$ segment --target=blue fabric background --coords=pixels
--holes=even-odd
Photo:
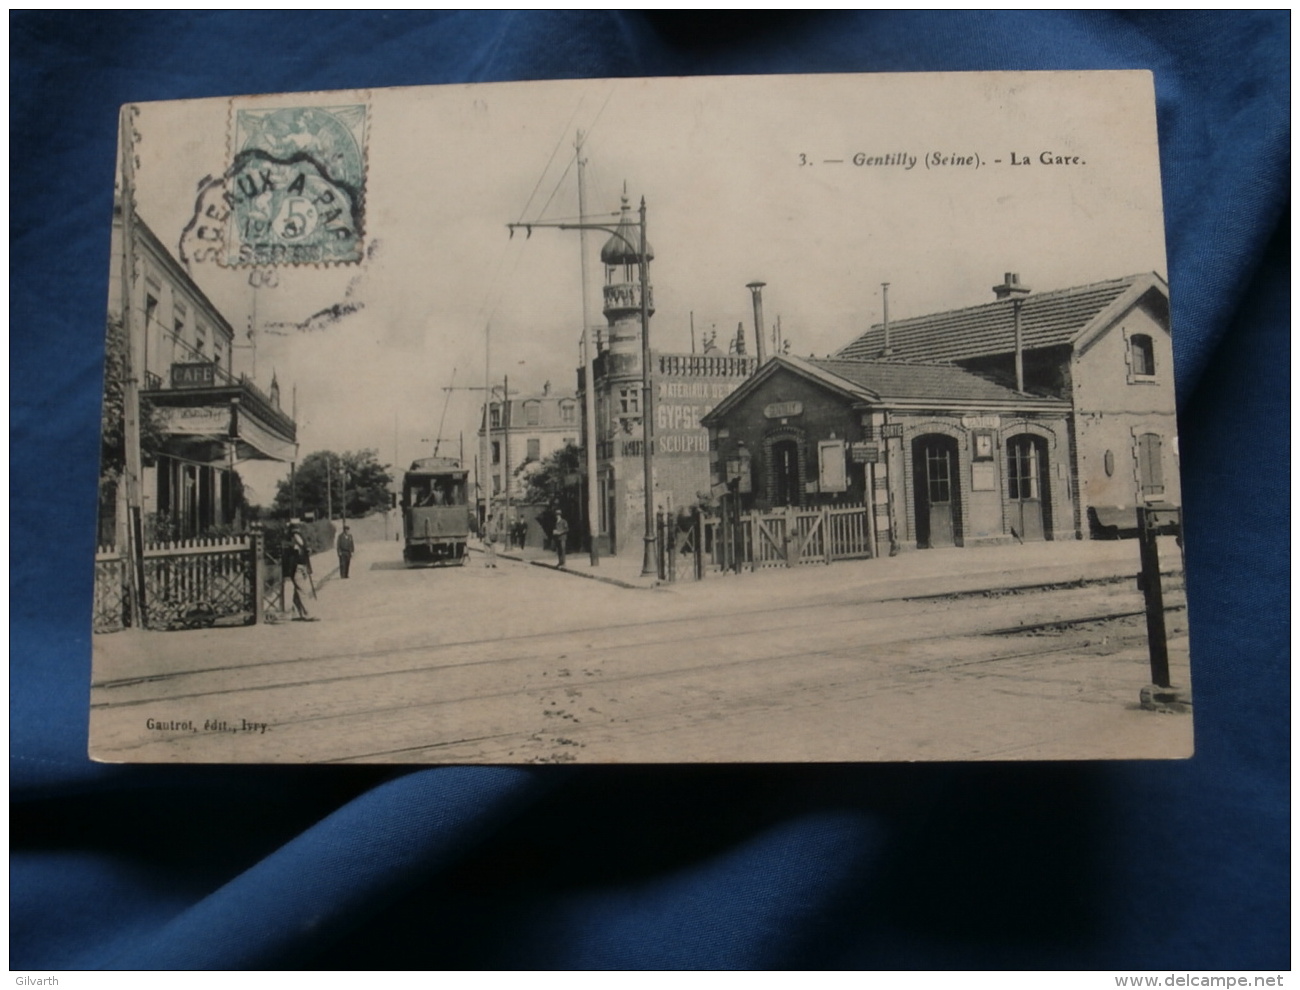
[[[1289,968],[1289,14],[1054,13],[667,15],[541,12],[481,14],[184,13],[11,15],[11,967],[464,967]],[[177,768],[96,766],[85,758],[98,422],[117,107],[124,102],[243,93],[559,77],[791,72],[1147,68],[1156,74],[1180,400],[1198,752],[1190,763],[652,768]]]

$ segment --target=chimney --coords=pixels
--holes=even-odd
[[[889,357],[892,353],[890,334],[888,306],[888,289],[890,282],[881,282],[882,290],[883,324],[883,335],[884,339],[881,357]]]
[[[1024,393],[1023,336],[1021,314],[1022,296],[1030,292],[1029,286],[1021,286],[1018,273],[1007,272],[1004,276],[1003,284],[992,287],[996,297],[1000,301],[1010,298],[1013,305],[1014,351],[1014,366],[1017,392]]]
[[[766,357],[765,348],[764,326],[761,291],[766,283],[759,281],[753,281],[745,286],[751,290],[755,323],[757,359],[760,366],[764,363]],[[741,353],[745,353],[742,348]]]
[[[997,300],[1001,301],[1014,296],[1026,294],[1030,292],[1029,288],[1020,284],[1020,277],[1018,273],[1009,272],[1004,274],[1004,283],[992,287]]]

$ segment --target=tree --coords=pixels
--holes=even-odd
[[[125,379],[128,367],[127,341],[124,326],[120,318],[112,317],[107,322],[105,361],[104,397],[101,412],[101,438],[100,483],[101,498],[111,498],[126,467],[125,422]],[[142,397],[140,401],[139,417],[141,452],[143,458],[150,459],[163,446],[164,434],[157,422],[157,416],[152,403]]]
[[[307,455],[297,466],[293,476],[280,481],[271,511],[272,516],[286,517],[292,514],[295,505],[298,514],[314,513],[317,518],[325,519],[329,508],[336,515],[361,516],[379,508],[387,508],[389,500],[388,492],[394,478],[389,473],[390,465],[381,465],[374,450],[365,449],[354,452],[317,451]]]
[[[567,503],[570,490],[575,487],[574,478],[580,474],[583,468],[583,448],[570,443],[544,458],[537,469],[527,475],[524,500],[529,503],[553,506]]]

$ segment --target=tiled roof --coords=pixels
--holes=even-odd
[[[1065,401],[1019,393],[986,377],[953,365],[938,363],[912,363],[896,361],[867,361],[819,359],[801,362],[863,389],[883,401],[931,401],[937,404],[945,402],[977,402],[994,406],[1009,407],[1029,403],[1036,405]]]
[[[1014,348],[1013,302],[1009,298],[972,307],[890,322],[890,357],[915,360],[950,361],[1011,352]],[[1024,349],[1029,350],[1071,343],[1087,331],[1102,314],[1132,290],[1138,298],[1146,288],[1164,285],[1158,275],[1147,273],[1065,289],[1021,296],[1021,321]],[[884,325],[877,324],[833,356],[839,359],[868,359],[880,357],[884,347]]]
[[[772,376],[783,371],[801,375],[856,402],[934,409],[959,408],[1015,409],[1046,411],[1069,408],[1069,402],[1058,398],[1019,393],[979,374],[951,364],[936,362],[868,361],[802,358],[779,356],[773,358],[701,419],[705,426],[717,426],[756,389]]]

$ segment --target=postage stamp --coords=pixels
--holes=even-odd
[[[354,104],[339,106],[285,106],[270,108],[233,107],[231,119],[231,163],[225,177],[223,198],[227,207],[225,264],[232,265],[347,263],[360,261],[363,256],[367,105]]]

